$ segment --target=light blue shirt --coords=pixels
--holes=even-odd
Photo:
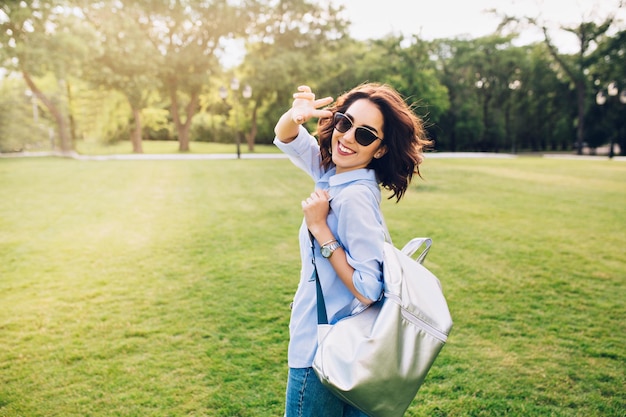
[[[371,300],[378,300],[383,289],[382,274],[383,246],[385,239],[385,231],[380,211],[381,193],[374,170],[360,169],[337,174],[334,166],[326,172],[322,166],[318,141],[301,126],[299,134],[295,140],[286,144],[275,139],[274,144],[289,156],[291,161],[310,175],[315,182],[315,188],[326,190],[330,193],[330,210],[326,221],[334,236],[343,246],[349,263],[354,269],[352,280],[358,292]],[[290,324],[290,340],[288,354],[288,363],[291,368],[311,367],[317,347],[317,303],[310,237],[304,220],[299,232],[300,253],[302,264],[300,281],[294,298]],[[329,321],[336,321],[345,313],[341,310],[353,301],[354,297],[337,275],[329,261],[320,254],[319,242],[315,243],[315,257],[318,273],[324,296]]]

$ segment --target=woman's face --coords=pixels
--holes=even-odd
[[[366,99],[360,99],[351,104],[345,112],[345,114],[351,121],[353,126],[344,133],[340,133],[337,129],[334,129],[331,142],[332,148],[332,160],[336,167],[336,172],[340,173],[362,168],[366,168],[374,157],[379,158],[384,154],[386,150],[383,144],[384,140],[383,135],[384,119],[382,114],[378,107],[370,101]],[[356,127],[365,127],[374,133],[380,139],[374,140],[371,144],[364,146],[358,143],[355,138]]]

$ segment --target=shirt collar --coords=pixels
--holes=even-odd
[[[358,180],[370,180],[376,182],[376,176],[375,171],[371,169],[364,168],[360,169],[353,170],[339,174],[335,174],[331,176],[328,181],[330,186],[336,186],[344,184]]]

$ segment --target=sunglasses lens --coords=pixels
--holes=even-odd
[[[364,128],[360,127],[359,126],[356,130],[355,134],[355,138],[358,143],[363,146],[368,146],[378,138],[370,131]]]
[[[378,138],[374,133],[367,129],[363,127],[357,127],[355,130],[355,138],[358,143],[363,146],[368,146]],[[334,127],[337,131],[341,133],[345,133],[353,127],[352,121],[345,115],[342,113],[338,112],[334,114]]]
[[[337,131],[341,133],[344,133],[348,131],[352,126],[352,122],[343,114],[338,112],[339,113],[335,113],[334,118],[334,126]]]

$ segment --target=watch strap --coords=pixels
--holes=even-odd
[[[339,242],[335,240],[335,241],[327,245],[322,246],[328,249],[332,252],[334,252],[334,251],[342,246]]]

